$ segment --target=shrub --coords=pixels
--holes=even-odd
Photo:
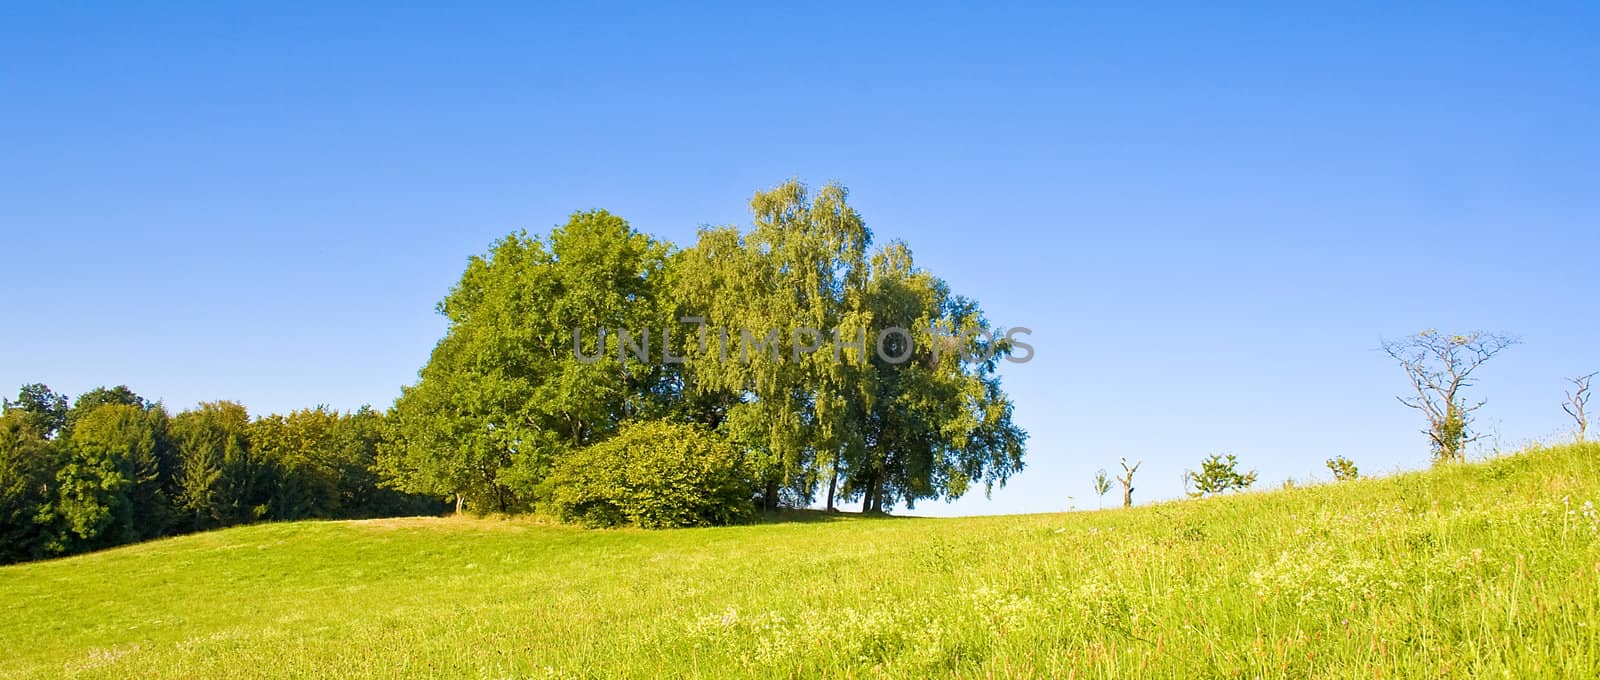
[[[1242,474],[1237,470],[1237,457],[1229,453],[1226,457],[1214,454],[1202,460],[1202,468],[1200,472],[1185,471],[1184,478],[1188,495],[1195,497],[1223,493],[1231,489],[1243,490],[1251,486],[1257,479],[1257,473],[1253,471]]]
[[[1327,466],[1334,476],[1336,481],[1345,481],[1359,478],[1359,471],[1356,465],[1350,460],[1343,456],[1337,456],[1326,461]]]
[[[661,421],[625,425],[615,437],[573,453],[557,463],[551,477],[551,501],[558,517],[590,526],[613,526],[630,523],[647,528],[723,525],[745,521],[753,515],[753,486],[736,448],[718,436],[695,426]]]

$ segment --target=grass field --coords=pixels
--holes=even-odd
[[[259,525],[171,539],[50,562],[0,567],[0,675],[20,677],[303,677],[424,675],[450,677],[731,676],[760,677],[1597,677],[1600,667],[1600,445],[1542,448],[1495,460],[1379,479],[1099,512],[959,519],[840,518],[720,529],[588,531],[529,522],[455,518]]]

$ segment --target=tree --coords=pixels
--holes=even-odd
[[[1131,507],[1133,503],[1133,493],[1134,489],[1133,482],[1134,475],[1142,464],[1142,461],[1135,462],[1131,467],[1125,457],[1121,461],[1123,473],[1117,477],[1117,481],[1121,486],[1123,490],[1123,507]]]
[[[1103,496],[1110,490],[1111,484],[1110,480],[1105,469],[1100,469],[1095,474],[1093,481],[1093,488],[1097,495],[1100,501],[1099,505],[1103,510]]]
[[[974,484],[982,482],[987,492],[1021,469],[1025,432],[1011,422],[1012,404],[1001,387],[996,367],[1012,350],[1009,340],[998,336],[982,314],[976,302],[951,293],[945,282],[914,265],[909,247],[895,241],[874,255],[867,302],[877,341],[868,356],[866,382],[870,399],[865,409],[866,456],[853,471],[850,490],[861,489],[867,500],[866,509],[879,511],[901,500],[910,508],[920,499],[954,499],[964,494]]]
[[[813,194],[799,181],[789,181],[752,197],[753,230],[743,235],[737,227],[703,228],[694,247],[683,253],[675,292],[682,315],[700,320],[702,330],[688,347],[684,374],[691,397],[716,403],[709,422],[751,453],[751,470],[761,481],[763,506],[775,510],[783,493],[792,494],[797,502],[808,502],[822,477],[827,476],[831,508],[841,479],[868,454],[862,425],[870,395],[862,351],[846,347],[866,332],[867,249],[872,236],[858,213],[848,205],[846,188],[832,183]]]
[[[1400,340],[1383,342],[1383,350],[1401,365],[1412,385],[1415,395],[1397,398],[1407,406],[1420,411],[1427,417],[1429,428],[1423,432],[1429,435],[1435,462],[1454,462],[1464,460],[1466,446],[1481,437],[1471,432],[1472,414],[1484,405],[1485,401],[1467,404],[1462,391],[1472,385],[1471,376],[1482,364],[1520,341],[1505,335],[1481,332],[1451,335],[1442,334],[1434,330],[1425,330]]]
[[[1350,460],[1343,456],[1337,456],[1327,460],[1326,465],[1332,473],[1336,481],[1342,481],[1353,480],[1359,478],[1359,472],[1357,466]]]
[[[339,463],[338,496],[339,516],[355,518],[426,515],[437,515],[445,509],[436,497],[407,493],[384,486],[378,467],[379,452],[389,436],[390,428],[384,413],[365,405],[338,418],[338,432],[332,444],[335,448],[335,458]]]
[[[171,429],[177,460],[177,500],[188,528],[201,529],[259,521],[269,516],[278,478],[278,469],[272,461],[252,452],[250,442],[250,421],[246,408],[234,402],[220,401],[200,404],[198,408],[181,413],[173,418]]]
[[[460,281],[437,307],[451,324],[413,385],[404,389],[392,412],[394,439],[383,447],[379,464],[387,484],[403,491],[456,498],[458,507],[505,512],[530,508],[553,464],[570,451],[608,438],[625,418],[657,414],[674,390],[669,371],[647,357],[621,353],[620,330],[639,331],[666,326],[667,308],[662,292],[667,283],[670,246],[634,231],[624,220],[603,211],[577,213],[544,240],[518,232],[496,242],[487,255],[472,257]]]
[[[149,405],[146,400],[124,385],[119,385],[112,388],[98,387],[82,394],[74,401],[72,409],[65,414],[63,431],[69,435],[78,419],[97,408],[104,405],[115,404],[133,406],[145,410]]]
[[[74,542],[84,548],[99,548],[162,535],[170,522],[171,503],[166,491],[163,471],[171,471],[166,446],[167,415],[163,409],[118,403],[104,403],[79,414],[72,428],[65,464],[57,475],[59,491],[56,509],[69,527]]]
[[[1585,442],[1588,423],[1586,408],[1590,395],[1590,382],[1592,378],[1600,373],[1592,373],[1587,375],[1567,379],[1574,384],[1574,390],[1567,393],[1567,400],[1563,405],[1563,410],[1575,420],[1574,434],[1577,442]]]
[[[38,412],[8,403],[0,415],[0,564],[46,557],[57,552],[57,523],[53,507],[56,496],[56,475],[61,464],[56,443],[46,439],[36,426]]]
[[[276,474],[268,512],[273,519],[291,520],[316,517],[327,518],[339,516],[341,508],[341,482],[348,469],[361,462],[347,460],[347,452],[342,449],[340,415],[320,405],[314,409],[296,410],[285,416],[275,414],[257,419],[249,425],[249,446],[253,456],[271,462]]]
[[[694,247],[679,253],[603,211],[576,214],[544,240],[516,233],[494,244],[489,254],[471,259],[460,281],[438,307],[451,323],[414,385],[405,388],[387,419],[389,433],[375,462],[385,484],[395,489],[456,499],[458,508],[514,512],[551,496],[550,472],[562,458],[609,439],[627,422],[692,420],[739,448],[767,509],[809,503],[824,485],[830,510],[838,499],[861,499],[865,512],[962,495],[977,483],[991,489],[1020,468],[1026,433],[1016,427],[996,370],[1014,344],[987,323],[975,301],[953,294],[943,281],[914,265],[905,244],[891,243],[868,258],[871,235],[838,184],[813,193],[793,180],[753,196],[751,232],[734,227],[703,228]],[[895,360],[871,357],[878,328],[900,332],[890,343]]]
[[[1020,468],[1025,433],[1011,422],[1011,403],[1000,387],[995,364],[1010,354],[1010,341],[996,338],[975,302],[952,293],[945,282],[916,266],[906,245],[893,242],[868,255],[872,235],[841,185],[829,184],[814,192],[795,180],[756,194],[751,202],[754,226],[747,234],[735,227],[705,228],[680,260],[675,289],[681,315],[699,320],[698,338],[688,345],[682,374],[688,413],[747,451],[765,508],[809,503],[820,486],[826,489],[825,507],[860,498],[863,512],[881,512],[900,502],[911,508],[919,500],[959,497],[977,483],[991,489]],[[963,354],[982,358],[964,362]]]
[[[437,501],[381,487],[375,467],[378,451],[385,437],[384,415],[366,406],[353,412],[340,413],[322,405],[309,409],[294,410],[287,416],[273,414],[250,423],[249,444],[253,456],[269,461],[276,472],[275,487],[271,496],[269,515],[273,519],[372,517],[399,514],[430,514],[441,509]]]
[[[559,517],[593,526],[633,524],[646,528],[724,525],[747,521],[753,514],[753,486],[737,448],[701,426],[661,421],[645,421],[626,424],[615,437],[583,449],[557,462],[551,477],[553,484],[553,505]]]
[[[67,415],[67,397],[53,392],[47,385],[40,383],[21,386],[17,401],[0,400],[0,411],[18,411],[21,417],[27,420],[32,433],[44,439],[51,439],[65,426]]]
[[[161,403],[147,401],[124,386],[91,390],[72,403],[41,385],[29,385],[16,402],[5,400],[0,415],[0,563],[64,555],[185,531],[269,519],[410,515],[439,512],[438,502],[378,487],[375,454],[387,431],[382,414],[366,407],[344,415],[321,406],[251,422],[244,407],[230,402],[207,403],[170,419]]]
[[[1220,494],[1230,490],[1245,490],[1257,480],[1257,472],[1240,473],[1237,468],[1237,457],[1231,453],[1225,456],[1214,454],[1203,459],[1200,472],[1185,471],[1186,492],[1192,497],[1199,497],[1207,495]],[[1193,489],[1187,488],[1192,484]]]

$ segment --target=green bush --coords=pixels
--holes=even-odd
[[[1337,456],[1326,461],[1327,466],[1334,476],[1335,481],[1346,481],[1360,478],[1358,467],[1350,460],[1343,456]]]
[[[695,426],[659,421],[627,425],[615,437],[573,453],[557,463],[551,479],[551,499],[558,517],[590,526],[615,526],[629,523],[648,528],[724,525],[747,521],[753,514],[753,484],[745,470],[738,450],[722,438]]]

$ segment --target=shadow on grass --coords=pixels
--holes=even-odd
[[[753,524],[814,523],[856,521],[866,519],[906,519],[910,517],[879,512],[865,513],[850,511],[830,511],[815,509],[781,509],[775,512],[761,512]]]

